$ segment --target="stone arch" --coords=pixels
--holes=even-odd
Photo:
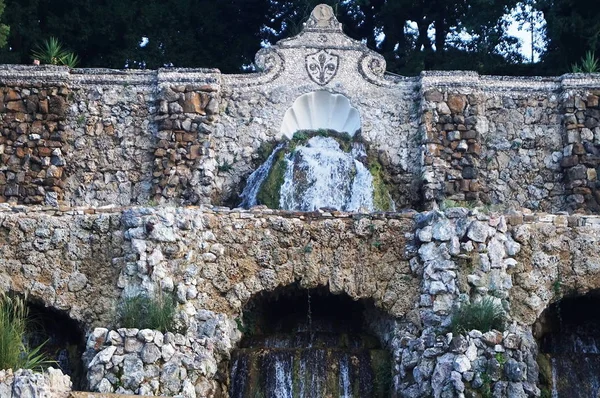
[[[245,305],[241,329],[244,334],[238,349],[232,351],[230,393],[232,397],[249,396],[257,392],[276,389],[280,394],[286,391],[296,391],[307,388],[321,395],[330,394],[337,396],[352,391],[352,396],[387,396],[392,383],[392,356],[388,332],[395,320],[383,311],[376,308],[372,299],[355,300],[345,293],[332,294],[328,287],[323,285],[306,289],[296,282],[270,291],[263,291],[253,296]]]
[[[83,324],[74,319],[65,311],[46,305],[40,300],[31,299],[26,297],[25,302],[28,312],[28,325],[25,340],[30,347],[36,347],[41,346],[40,352],[44,354],[47,358],[56,362],[52,366],[61,370],[64,374],[69,375],[75,389],[84,388],[86,370],[83,365],[82,356],[85,346],[85,328]]]
[[[600,290],[593,290],[581,295],[571,295],[563,297],[549,305],[541,314],[533,326],[533,333],[538,343],[539,350],[538,361],[540,368],[540,387],[560,396],[579,397],[597,396],[600,392],[600,336]]]
[[[304,94],[297,98],[292,106],[285,113],[280,130],[280,134],[291,139],[296,131],[303,130],[310,130],[327,129],[334,130],[338,132],[345,132],[352,136],[361,129],[361,122],[360,115],[357,109],[352,106],[349,99],[345,96],[341,94],[335,94],[324,90],[320,90]]]

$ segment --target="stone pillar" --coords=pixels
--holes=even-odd
[[[479,201],[481,186],[479,179],[479,161],[481,153],[480,134],[478,130],[480,99],[477,95],[465,94],[445,85],[444,80],[452,76],[443,74],[439,76],[429,73],[423,78],[423,97],[421,127],[425,140],[423,174],[423,187],[425,200],[430,203],[434,201],[440,203],[446,199],[457,201]]]
[[[220,100],[220,86],[213,80],[205,78],[202,82],[184,84],[163,84],[159,99],[157,121],[158,131],[153,174],[154,182],[154,200],[160,203],[169,202],[188,204],[210,203],[214,174],[217,164],[211,142],[212,126],[217,118]]]
[[[598,173],[600,169],[600,111],[599,102],[600,90],[581,90],[567,91],[563,97],[564,123],[565,128],[563,158],[561,164],[564,171],[566,197],[568,210],[580,210],[594,212],[600,212],[600,184],[598,180]]]
[[[65,126],[65,119],[70,90],[66,87],[49,86],[45,87],[40,84],[28,85],[23,84],[0,87],[0,203],[7,201],[26,204],[44,204],[56,206],[63,198],[65,161],[63,157],[62,148],[66,141]]]

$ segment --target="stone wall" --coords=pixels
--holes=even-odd
[[[471,73],[461,75],[434,72],[426,74],[423,84],[424,94],[422,128],[426,138],[425,177],[425,199],[481,202],[514,209],[525,208],[547,211],[557,211],[565,208],[565,194],[561,163],[563,146],[562,116],[559,105],[560,99],[557,92],[564,88],[554,79],[526,80],[522,78],[507,78],[481,77]]]
[[[27,204],[38,204],[47,203],[56,205],[64,200],[65,179],[64,174],[65,161],[64,157],[66,138],[66,101],[71,92],[68,88],[49,85],[33,84],[26,87],[13,86],[0,89],[0,195],[0,202],[12,200]]]
[[[565,93],[562,105],[564,109],[564,126],[566,130],[566,136],[564,142],[562,165],[565,173],[565,192],[569,209],[587,209],[596,212],[600,211],[600,193],[597,175],[600,170],[600,111],[598,98],[600,90],[575,90]]]
[[[413,224],[411,214],[387,218],[365,215],[354,217],[344,212],[339,215],[264,211],[257,212],[201,209],[164,209],[140,208],[117,212],[102,209],[27,211],[23,208],[11,208],[5,205],[0,213],[0,257],[5,265],[0,276],[3,289],[27,293],[34,299],[40,299],[46,304],[69,312],[73,318],[93,325],[111,325],[114,306],[122,288],[126,295],[154,291],[159,288],[176,295],[178,301],[192,312],[202,309],[237,315],[246,301],[258,292],[299,281],[304,288],[329,284],[332,292],[344,292],[354,298],[373,298],[378,306],[399,317],[411,309],[419,280],[408,265],[414,253],[410,250]]]
[[[220,369],[221,375],[217,377],[218,367],[223,359],[228,357],[233,345],[230,340],[240,336],[233,321],[222,315],[218,316],[205,310],[199,317],[199,326],[190,333],[183,334],[150,330],[127,329],[109,330],[101,328],[94,329],[88,338],[86,354],[87,378],[90,391],[105,393],[157,396],[181,396],[187,398],[218,396],[226,389],[226,380],[221,379],[227,373],[227,369]]]
[[[236,206],[247,178],[265,156],[264,149],[282,139],[280,128],[285,113],[300,95],[323,89],[346,96],[361,116],[361,135],[385,170],[386,182],[399,208],[434,208],[446,199],[546,211],[597,211],[597,106],[595,102],[600,85],[600,79],[591,75],[567,75],[556,78],[533,79],[480,76],[469,72],[428,72],[415,79],[381,75],[369,77],[359,55],[376,57],[360,46],[337,49],[349,65],[327,87],[305,78],[306,70],[286,67],[286,62],[299,62],[298,55],[311,42],[301,42],[258,56],[258,61],[267,62],[264,73],[244,75],[222,75],[215,69],[163,69],[156,71],[69,70],[59,67],[4,66],[0,68],[0,125],[1,131],[0,202],[78,206],[126,206],[140,204],[204,204]]]
[[[101,210],[39,209],[3,206],[0,215],[1,234],[0,257],[6,266],[2,275],[2,289],[28,293],[31,298],[69,312],[72,317],[89,325],[114,326],[113,308],[121,297],[143,293],[156,294],[157,288],[174,295],[178,304],[177,323],[186,329],[185,340],[204,348],[207,362],[221,367],[240,336],[234,321],[252,296],[297,282],[304,288],[327,286],[332,293],[344,293],[355,299],[372,299],[375,305],[397,320],[394,326],[378,334],[396,358],[396,391],[401,395],[421,391],[419,397],[443,389],[516,389],[534,397],[537,368],[532,359],[536,351],[530,328],[545,308],[565,295],[581,295],[600,288],[600,256],[595,248],[600,225],[598,216],[536,214],[525,211],[502,215],[455,207],[442,212],[377,215],[277,212],[260,208],[250,211],[198,208],[135,208],[105,213]],[[467,364],[463,356],[476,354],[458,348],[447,333],[454,306],[488,296],[500,303],[509,316],[508,335],[485,336],[469,333],[461,338],[461,347],[476,346],[478,355]],[[91,373],[99,384],[104,377],[102,391],[118,390],[119,386],[105,362]],[[202,373],[201,390],[227,387],[212,371]],[[497,368],[498,352],[505,359],[497,379],[481,384],[479,379],[492,367]],[[137,339],[143,334],[118,330],[111,333]],[[149,363],[156,374],[167,363]],[[513,376],[514,367],[522,370],[524,376]],[[139,391],[159,388],[150,383]],[[103,342],[97,348],[116,344]]]
[[[63,375],[61,371],[50,367],[42,373],[35,373],[30,370],[17,370],[13,372],[13,369],[4,370],[0,370],[0,396],[4,398],[66,398],[70,396],[71,388],[71,381],[68,375]]]

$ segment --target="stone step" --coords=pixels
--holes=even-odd
[[[80,392],[78,391],[76,392],[71,392],[68,398],[125,398],[129,397],[142,398],[147,397],[145,398],[150,398],[150,396],[130,395],[107,393]],[[163,398],[170,398],[168,397],[160,397]],[[156,398],[155,396],[151,398]]]

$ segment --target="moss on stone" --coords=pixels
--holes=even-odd
[[[373,194],[374,209],[382,211],[390,211],[393,209],[392,200],[385,182],[383,168],[379,161],[370,156],[368,160],[368,168],[373,178],[373,185],[374,189]]]
[[[392,379],[391,359],[388,353],[384,350],[371,350],[370,353],[371,366],[373,373],[373,397],[385,397],[389,396]]]
[[[257,195],[257,202],[273,209],[278,209],[280,206],[280,196],[281,186],[283,185],[287,164],[286,166],[285,154],[287,151],[282,150],[275,156],[277,157],[271,168],[267,177],[262,184]]]
[[[290,152],[297,146],[306,144],[307,141],[316,136],[333,138],[339,144],[341,149],[347,153],[351,151],[353,142],[359,142],[345,132],[339,132],[329,129],[321,129],[317,130],[300,130],[294,133],[294,135],[290,143]]]
[[[277,143],[273,141],[263,141],[260,146],[256,152],[258,156],[255,160],[256,167],[260,166],[260,165],[266,161],[276,147]]]

